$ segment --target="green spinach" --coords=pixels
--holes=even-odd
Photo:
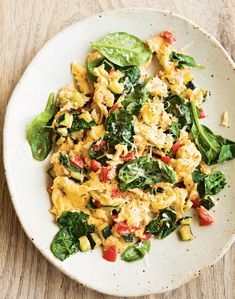
[[[124,108],[133,115],[137,115],[147,100],[148,98],[149,93],[146,88],[146,81],[145,83],[136,85],[133,91],[128,95],[125,98],[121,103]]]
[[[169,134],[170,132],[173,136],[174,140],[178,140],[180,136],[180,130],[184,127],[178,122],[173,122],[169,129]]]
[[[178,223],[176,213],[173,209],[167,208],[165,209],[160,211],[159,215],[149,223],[146,227],[146,232],[151,233],[158,237],[160,239],[162,239],[166,237],[172,232],[179,226],[179,221]]]
[[[34,158],[37,160],[41,161],[45,159],[48,155],[51,150],[52,142],[52,130],[49,126],[54,116],[55,110],[55,99],[54,101],[55,96],[52,92],[49,97],[45,111],[43,112],[37,117],[32,121],[27,131],[27,135],[26,136],[29,143],[31,147],[31,151]]]
[[[114,110],[107,118],[105,124],[105,128],[107,132],[107,142],[108,150],[112,153],[115,149],[115,145],[120,144],[124,144],[125,146],[126,144],[129,149],[132,147],[134,131],[134,124],[133,117],[131,113],[124,109],[117,109],[119,110]]]
[[[185,66],[191,67],[204,68],[204,66],[200,65],[199,65],[195,62],[194,58],[188,55],[180,53],[173,51],[172,51],[170,55],[170,58],[173,62],[174,61],[178,62],[177,67],[177,68],[181,69]]]
[[[146,189],[153,184],[159,182],[167,182],[174,183],[176,179],[176,175],[172,168],[159,160],[146,156],[131,161],[123,165],[119,170],[118,177],[120,181],[120,186],[121,190],[125,190],[129,189],[138,188]]]
[[[193,181],[197,183],[198,184],[197,189],[199,193],[200,197],[204,198],[204,196],[210,195],[214,195],[220,192],[224,187],[226,183],[225,177],[223,173],[219,170],[211,172],[210,174],[205,174],[199,171],[200,170],[195,170],[192,174]]]
[[[64,259],[80,250],[78,238],[84,235],[88,235],[95,231],[95,225],[88,225],[87,221],[90,216],[82,212],[63,212],[63,214],[59,217],[57,221],[60,227],[60,231],[56,235],[53,240],[51,244],[51,250],[54,255],[59,259],[63,261]]]
[[[193,124],[191,130],[194,140],[200,152],[201,152],[203,161],[207,164],[210,165],[226,161],[235,158],[235,143],[220,136],[215,134],[207,127],[199,124],[198,117],[197,108],[194,101],[191,101],[191,105],[193,120]]]
[[[74,172],[79,172],[79,169],[71,164],[69,159],[67,155],[61,152],[59,154],[59,160],[61,164],[64,164],[62,165]]]
[[[124,88],[126,93],[128,93],[132,91],[133,89],[138,83],[141,76],[140,68],[137,66],[132,66],[130,67],[120,68],[120,71],[124,73]]]
[[[94,120],[88,122],[82,118],[79,118],[79,114],[78,111],[73,110],[75,111],[72,112],[73,116],[73,120],[71,128],[68,130],[71,132],[83,130],[88,129],[90,128],[96,124]]]
[[[97,78],[97,77],[94,73],[94,68],[95,68],[101,65],[104,60],[104,58],[102,57],[100,58],[98,58],[90,62],[87,62],[86,67],[87,73],[89,78],[91,82],[95,82]]]
[[[113,63],[121,67],[146,64],[148,62],[152,55],[149,50],[146,49],[144,43],[138,38],[125,32],[113,32],[115,33],[110,33],[105,36],[98,41],[92,43],[92,47],[100,52],[106,58]]]
[[[149,253],[151,247],[151,243],[150,240],[148,240],[144,242],[139,242],[133,245],[128,247],[121,255],[121,259],[127,262],[131,262],[136,261],[141,259],[148,253]]]

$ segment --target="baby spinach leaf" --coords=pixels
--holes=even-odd
[[[119,69],[121,70],[119,71],[124,72],[124,88],[126,92],[127,93],[131,92],[136,85],[137,85],[141,75],[140,68],[137,66],[130,66],[132,67],[127,67]]]
[[[197,108],[194,101],[191,101],[191,106],[193,118],[193,124],[191,130],[194,140],[200,152],[201,152],[203,161],[207,164],[210,165],[226,161],[235,158],[235,143],[220,136],[215,134],[207,127],[199,124],[198,117]]]
[[[178,140],[180,135],[180,130],[184,127],[178,122],[173,122],[169,129],[169,131],[173,136],[174,140]]]
[[[226,183],[225,177],[223,173],[219,170],[211,172],[210,174],[205,174],[199,171],[200,170],[195,170],[192,174],[193,181],[197,183],[198,184],[197,189],[201,198],[205,198],[203,197],[209,195],[214,195],[220,192],[224,187]]]
[[[51,250],[55,257],[56,257],[62,261],[64,260],[71,255],[77,253],[75,252],[79,251],[79,244],[78,239],[74,238],[67,229],[66,227],[62,228],[61,228],[57,234],[55,236],[51,244]]]
[[[78,112],[74,110],[72,113],[73,115],[73,120],[71,128],[68,130],[71,132],[83,130],[88,129],[90,128],[96,124],[94,120],[92,120],[89,122],[88,122],[82,118],[79,118],[79,114]]]
[[[172,232],[179,226],[179,222],[177,221],[176,212],[170,208],[166,208],[166,209],[160,211],[159,215],[156,218],[149,222],[149,223],[146,227],[146,232],[151,233],[158,237],[160,239],[162,239],[169,235]]]
[[[98,58],[90,62],[87,62],[86,67],[87,73],[90,80],[90,81],[95,82],[97,78],[97,77],[94,73],[94,68],[95,68],[101,65],[104,60],[104,58],[102,57],[100,58]]]
[[[171,94],[171,95],[167,97],[164,104],[166,112],[167,112],[173,115],[178,118],[178,122],[181,126],[182,127],[184,126],[192,123],[192,118],[191,114],[190,103],[185,101],[182,97],[176,94]]]
[[[151,244],[150,240],[145,241],[147,242],[139,242],[133,245],[128,247],[121,255],[121,259],[125,261],[130,262],[136,261],[142,259],[150,250]]]
[[[135,86],[134,91],[125,97],[125,98],[121,103],[123,107],[133,115],[137,115],[147,100],[149,94],[146,88],[146,83],[142,83],[144,84],[139,84]]]
[[[146,49],[144,43],[138,38],[125,32],[113,32],[115,33],[110,33],[105,36],[98,41],[92,43],[92,47],[100,52],[106,58],[113,63],[121,67],[146,64],[148,62],[152,55],[149,50]]]
[[[112,152],[113,152],[115,148],[115,145],[120,144],[124,144],[125,146],[126,144],[129,149],[132,147],[134,131],[134,123],[132,114],[127,111],[128,110],[122,109],[117,109],[119,110],[114,110],[107,118],[105,124],[105,128],[107,132],[107,137],[106,135],[108,150]]]
[[[60,227],[60,231],[56,235],[53,240],[51,244],[51,250],[54,255],[59,259],[63,261],[63,260],[80,250],[78,238],[82,236],[91,234],[95,229],[95,225],[89,225],[87,221],[90,216],[82,212],[63,212],[61,216],[59,217],[57,221]]]
[[[200,65],[199,65],[195,62],[194,58],[188,55],[180,53],[173,51],[172,51],[170,55],[170,59],[173,61],[177,61],[178,63],[177,68],[181,69],[185,66],[191,67],[204,68],[204,66]]]
[[[200,200],[200,205],[204,206],[207,210],[210,210],[213,206],[214,208],[215,204],[211,198],[209,197],[207,198],[203,198],[205,199]]]
[[[45,111],[43,112],[37,117],[32,121],[27,131],[27,135],[26,136],[29,143],[31,147],[31,151],[34,158],[40,161],[44,160],[48,155],[51,150],[52,140],[51,141],[52,129],[48,127],[54,116],[55,110],[55,105],[54,100],[55,96],[53,92],[49,96],[49,97]]]
[[[151,185],[158,182],[168,182],[173,183],[176,179],[176,175],[172,168],[166,164],[156,159],[152,158],[148,156],[145,156],[131,161],[123,165],[119,170],[118,177],[120,181],[120,186],[121,190],[124,190],[136,188],[147,189]]]

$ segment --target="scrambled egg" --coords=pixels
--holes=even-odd
[[[103,62],[92,70],[97,81],[92,82],[89,77],[86,68],[73,62],[71,70],[75,81],[59,91],[56,102],[58,111],[52,124],[54,131],[53,139],[55,144],[51,161],[55,175],[51,190],[52,212],[57,218],[65,211],[83,211],[89,215],[89,224],[95,224],[98,231],[106,225],[112,225],[112,234],[106,239],[99,233],[104,248],[114,244],[121,253],[129,244],[120,236],[119,223],[125,223],[136,238],[144,238],[146,225],[163,209],[170,207],[175,210],[178,219],[180,219],[191,206],[190,198],[198,196],[197,185],[193,182],[191,174],[198,166],[205,167],[201,161],[201,155],[185,130],[181,128],[179,140],[181,144],[176,153],[172,153],[172,147],[176,141],[170,131],[172,124],[178,121],[176,117],[166,111],[165,106],[167,96],[171,93],[180,94],[186,100],[194,100],[200,108],[206,92],[203,88],[192,90],[185,85],[191,81],[190,67],[178,68],[176,63],[170,59],[171,47],[162,37],[158,35],[149,39],[146,44],[157,58],[161,66],[161,70],[157,73],[155,77],[149,78],[146,88],[148,92],[148,97],[137,115],[133,116],[134,130],[132,145],[120,143],[115,145],[111,152],[107,147],[105,125],[107,117],[116,109],[120,109],[126,94],[126,78],[123,71],[113,68],[107,70]],[[151,187],[162,191],[154,193],[138,188],[120,191],[117,173],[120,166],[134,159],[148,155],[156,159],[170,155],[168,166],[175,171],[178,182],[184,183],[184,188],[180,188],[171,183],[163,182],[155,184]],[[87,58],[88,63],[104,58],[98,51],[90,52]]]

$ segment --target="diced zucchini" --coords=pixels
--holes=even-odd
[[[64,115],[64,119],[62,121],[61,120],[59,124],[68,128],[71,128],[73,120],[73,115],[67,112],[66,112],[62,115]]]
[[[82,252],[86,251],[91,250],[91,245],[89,239],[88,240],[87,236],[83,236],[79,238],[79,241],[80,249]]]
[[[101,239],[105,239],[109,237],[111,234],[111,228],[108,223],[105,223],[99,226],[97,231],[99,236]]]
[[[53,179],[56,177],[53,167],[52,167],[50,168],[49,168],[47,172],[49,176]]]
[[[192,217],[187,216],[187,217],[182,218],[180,222],[182,225],[189,225],[191,223]]]
[[[203,199],[200,201],[200,205],[204,206],[207,210],[210,210],[214,205],[215,207],[215,204],[212,197],[211,196],[207,196],[209,197]]]
[[[84,178],[84,174],[80,172],[73,172],[73,170],[70,174],[70,177],[80,182],[83,182]]]
[[[132,234],[125,234],[122,236],[125,241],[125,242],[130,243],[132,243],[134,239]]]
[[[101,245],[101,241],[97,234],[95,233],[91,233],[91,234],[87,236],[90,242],[91,248],[94,249],[100,246]]]
[[[184,241],[188,241],[193,239],[193,235],[191,229],[189,225],[186,225],[182,226],[179,230],[180,236],[183,242]]]

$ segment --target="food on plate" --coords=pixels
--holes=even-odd
[[[34,159],[45,160],[52,148],[51,166],[48,172],[52,180],[48,189],[52,203],[51,211],[55,216],[60,229],[52,241],[51,251],[58,259],[63,260],[79,251],[85,252],[102,246],[104,259],[111,262],[116,260],[119,252],[122,260],[129,262],[140,260],[150,251],[151,238],[163,239],[178,228],[182,241],[188,241],[194,239],[191,227],[191,218],[187,213],[191,208],[196,209],[200,226],[210,225],[215,221],[209,210],[217,204],[213,196],[221,191],[226,184],[225,176],[219,169],[212,169],[208,166],[226,161],[235,157],[235,143],[216,134],[200,123],[200,119],[207,117],[202,107],[208,93],[205,89],[196,87],[191,72],[192,68],[204,68],[193,57],[174,48],[176,37],[172,32],[164,31],[144,42],[133,35],[123,32],[110,33],[92,44],[92,51],[88,54],[85,67],[73,62],[72,67],[73,82],[61,88],[56,96],[52,93],[49,98],[45,111],[33,120],[27,131],[27,137]],[[153,76],[148,75],[148,68],[154,59],[158,60],[160,67]]]

